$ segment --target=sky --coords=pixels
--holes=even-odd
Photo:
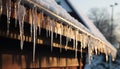
[[[80,9],[87,14],[90,9],[91,8],[95,8],[93,7],[98,8],[105,8],[109,10],[110,13],[112,8],[111,9],[110,5],[114,5],[112,4],[117,3],[119,4],[116,6],[114,6],[114,14],[116,14],[120,13],[120,0],[70,0],[77,5],[77,7],[78,5]]]

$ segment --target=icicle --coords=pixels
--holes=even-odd
[[[0,18],[1,16],[3,8],[2,5],[2,0],[0,0]]]
[[[36,46],[37,34],[37,7],[36,7],[32,10],[34,11],[33,15],[34,13],[33,18],[33,62],[35,62],[35,54]]]
[[[38,26],[39,28],[39,36],[41,33],[41,25],[43,22],[43,17],[44,13],[45,12],[41,11],[40,23]]]
[[[66,50],[67,52],[68,41],[69,43],[69,39],[66,35],[66,48],[65,46]]]
[[[108,55],[106,53],[106,62],[108,62]]]
[[[115,57],[112,56],[112,61],[115,61]]]
[[[108,61],[108,57],[107,48],[106,47],[104,48],[106,57],[106,63]]]
[[[57,38],[57,31],[55,34],[55,38]]]
[[[49,37],[50,37],[51,29],[51,21],[49,16],[47,16],[47,20],[45,21],[47,21],[46,30],[46,36]]]
[[[30,34],[32,38],[33,36],[33,30],[34,26],[33,28],[34,24],[34,7],[32,10],[31,8],[32,20],[30,28]]]
[[[76,42],[75,38],[76,38],[75,32],[72,34],[74,34],[73,37],[73,47],[75,50],[75,44],[76,46],[75,42]]]
[[[83,34],[80,34],[80,38],[81,44],[81,50],[83,47],[84,38]]]
[[[57,22],[55,19],[55,38],[57,38],[58,29],[57,25],[56,21]]]
[[[54,28],[53,23],[54,25],[53,20],[51,20],[51,27],[50,25],[51,29],[51,51],[53,50],[53,46],[52,48],[53,42],[53,26]]]
[[[97,48],[97,44],[95,43],[98,43],[97,40],[94,41],[95,45],[95,52],[97,56],[98,51]]]
[[[62,39],[63,29],[62,22],[60,25],[60,30],[61,28],[60,33],[60,52],[62,52]]]
[[[23,40],[24,34],[24,16],[21,22],[19,19],[19,22],[20,32],[21,44],[21,51],[23,49],[24,39]]]
[[[37,20],[38,22],[37,17],[37,7],[34,7],[33,10],[32,14],[33,12],[33,17],[32,15],[33,19],[33,62],[35,62],[35,52],[36,46],[37,34],[37,22],[38,24]]]
[[[83,41],[84,43],[83,39],[83,35],[81,33],[80,35],[81,47],[83,47]]]
[[[41,25],[37,26],[39,27],[39,36],[41,33]],[[40,24],[41,24],[41,23],[40,22]]]
[[[88,47],[88,56],[89,64],[91,64],[92,56],[93,52],[92,51],[92,38],[89,38]]]
[[[18,12],[17,14],[18,8],[19,7],[17,3],[16,2],[14,7],[15,9],[15,19],[16,17],[15,22],[15,27],[17,27],[17,20]]]
[[[87,45],[87,40],[88,42],[87,35],[85,34],[81,34],[82,38],[82,46],[84,49]]]
[[[97,53],[97,48],[95,46],[95,52],[97,56],[98,51]]]
[[[78,30],[76,30],[75,33],[75,50],[76,48],[75,53],[75,57],[77,57],[77,53],[78,41]]]
[[[48,37],[50,37],[51,33],[51,26],[47,26],[49,27],[48,33]]]
[[[18,14],[19,16],[19,8],[21,1],[22,0],[17,0],[17,3],[15,3],[15,18],[16,16],[15,23],[15,27],[17,27],[17,19],[19,18]]]
[[[67,33],[68,31],[67,36],[70,37],[71,37],[70,31],[71,33],[71,27],[68,27]],[[68,41],[71,41],[71,38],[68,38]]]
[[[82,36],[82,48],[84,48],[84,41],[85,43],[84,39],[85,41],[84,34],[81,34]]]
[[[10,0],[6,3],[7,15],[7,36],[9,33],[9,27],[10,23],[11,11],[11,0]]]
[[[80,49],[81,49],[81,59],[83,57],[82,52],[82,45]]]
[[[24,7],[25,6],[19,5],[18,10],[18,17],[19,23],[20,35],[21,43],[20,41],[21,45],[20,43],[21,49],[22,50],[23,49],[23,45],[24,41],[23,36],[24,38],[24,17],[26,13],[26,11]]]
[[[83,38],[83,48],[85,48],[87,46],[88,42],[88,36],[86,34],[82,34],[83,36],[82,40]]]
[[[74,37],[73,42],[73,47],[75,50],[75,43],[76,39],[75,41],[75,35],[72,37]]]
[[[18,0],[18,5],[17,3],[18,7],[16,8],[17,10],[16,18],[17,16],[19,23],[20,35],[20,36],[21,42],[20,40],[21,51],[23,49],[24,39],[23,40],[24,34],[24,17],[26,13],[25,7],[21,5],[20,4],[21,0]]]
[[[69,28],[68,25],[65,31],[66,33],[66,45],[65,49],[67,50],[67,48],[69,40],[69,35],[68,37],[69,33]]]

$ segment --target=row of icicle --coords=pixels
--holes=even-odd
[[[81,49],[80,47],[81,54],[81,58],[82,56],[82,49],[88,47],[89,61],[89,63],[92,58],[94,52],[94,50],[96,54],[101,53],[99,52],[107,54],[106,55],[106,59],[108,62],[108,56],[110,53],[110,49],[107,49],[105,45],[101,42],[95,39],[94,39],[86,34],[82,33],[80,33],[80,31],[78,29],[74,30],[73,31],[72,27],[67,25],[68,26],[63,26],[62,21],[61,23],[56,21],[57,20],[51,19],[48,15],[45,21],[44,18],[44,14],[43,16],[44,12],[42,11],[40,12],[42,15],[40,19],[40,23],[38,23],[38,15],[37,8],[35,5],[32,9],[32,22],[30,28],[31,37],[33,38],[33,61],[35,61],[35,51],[37,40],[37,30],[39,30],[39,36],[41,33],[41,25],[42,23],[46,23],[46,37],[50,37],[51,41],[51,52],[53,49],[53,39],[54,33],[53,35],[54,31],[56,33],[55,36],[57,39],[57,34],[60,34],[60,38],[59,36],[60,42],[59,41],[60,48],[60,52],[62,52],[62,35],[66,36],[66,42],[65,49],[67,50],[68,43],[73,39],[73,47],[75,50],[75,57],[77,57],[78,47],[78,42],[81,42]],[[24,38],[24,18],[26,14],[26,10],[24,6],[20,5],[20,0],[18,0],[16,5],[14,6],[16,7],[15,12],[16,15],[15,16],[18,20],[20,32],[20,40],[21,40],[20,42],[21,50],[23,49],[24,41],[23,36]],[[9,33],[10,18],[11,16],[11,0],[8,0],[6,4],[7,16],[7,36]],[[2,7],[2,0],[0,0],[0,16],[1,16],[3,8]],[[15,22],[15,27],[17,24],[17,20]],[[115,57],[113,55],[113,61]],[[56,24],[59,23],[58,25]],[[45,22],[46,21],[48,22]]]

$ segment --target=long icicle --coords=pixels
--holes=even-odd
[[[19,20],[20,38],[22,40],[20,41],[21,50],[23,49],[23,44],[24,44],[24,18],[26,14],[26,10],[25,10],[25,7],[21,5],[19,5],[19,7],[18,7],[18,20]],[[20,3],[19,3],[20,4]]]
[[[33,9],[34,13],[33,18],[34,16],[33,21],[33,62],[35,62],[35,54],[36,46],[37,34],[37,7],[36,7]]]
[[[33,37],[33,23],[34,19],[33,21],[34,17],[34,12],[32,8],[31,10],[31,15],[32,19],[31,17],[32,21],[30,27],[30,36]]]
[[[84,56],[82,55],[83,49],[82,51],[83,48],[83,44],[84,40],[83,42],[84,39],[83,34],[80,33],[80,37],[81,45],[81,58]]]
[[[0,0],[0,19],[1,17],[2,11],[3,9],[2,4],[2,0]]]
[[[53,42],[53,26],[54,28],[53,23],[54,25],[53,21],[52,19],[50,24],[51,24],[50,28],[51,26],[51,51],[53,50],[53,46],[52,48]]]
[[[75,48],[75,57],[77,57],[77,53],[78,41],[78,30],[76,30],[75,33],[75,41],[76,39],[75,45],[76,43]]]
[[[62,52],[62,39],[63,29],[62,22],[60,25],[61,30],[60,31],[60,52]]]
[[[21,49],[23,49],[24,39],[24,18],[25,14],[22,18],[21,29],[20,36],[21,34]]]
[[[11,0],[7,0],[9,1],[6,3],[7,15],[7,36],[9,33],[9,29],[10,23],[11,11]]]
[[[69,37],[68,36],[69,30],[68,25],[66,29],[65,28],[66,36],[66,45],[65,48],[67,52],[68,41],[69,43]]]

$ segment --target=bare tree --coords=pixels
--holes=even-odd
[[[96,26],[106,38],[107,40],[113,44],[114,44],[114,41],[116,41],[115,34],[114,33],[116,33],[116,35],[118,35],[119,37],[120,32],[118,32],[118,30],[115,31],[116,26],[117,27],[119,27],[115,25],[114,20],[112,24],[111,16],[107,10],[108,9],[102,8],[93,8],[91,9],[90,10],[88,16],[93,22]],[[103,58],[103,62],[102,59],[100,63],[98,60],[98,64],[94,65],[91,65],[92,68],[90,69],[109,69],[111,67],[111,69],[115,69],[116,68],[116,69],[120,69],[120,65],[119,67],[120,63],[120,53],[119,55],[120,51],[120,50],[116,50],[118,51],[116,59],[113,63],[112,61],[112,66],[110,66],[110,63],[109,65],[110,60],[108,63],[106,63]],[[100,60],[100,58],[101,57],[97,56],[93,58],[99,57]],[[115,67],[117,66],[117,68]]]
[[[115,35],[114,37],[113,33],[115,26],[116,25],[112,24],[111,23],[110,17],[111,19],[109,12],[108,13],[107,9],[103,8],[93,8],[91,9],[90,10],[88,16],[93,22],[96,26],[102,33],[106,38],[106,39],[112,43],[113,44],[112,42],[115,40]]]

